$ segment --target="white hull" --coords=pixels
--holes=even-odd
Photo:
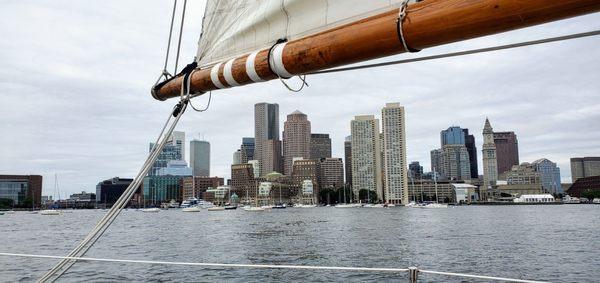
[[[182,209],[182,212],[200,212],[200,208],[196,206],[192,207],[187,207]]]
[[[214,206],[215,207],[211,207],[206,210],[210,211],[224,211],[225,209],[224,207]]]
[[[448,206],[447,204],[433,203],[429,203],[429,204],[421,206],[417,206],[420,208],[432,209],[443,208],[448,208]]]
[[[261,207],[251,207],[247,206],[242,209],[245,211],[252,212],[256,212],[265,211],[265,209]]]
[[[305,204],[307,205],[303,204],[296,204],[298,205],[294,205],[294,207],[301,208],[313,208],[317,206],[318,205],[313,204],[311,205]]]
[[[60,215],[61,213],[60,211],[56,210],[44,210],[40,211],[40,214],[43,215]]]
[[[140,211],[147,213],[156,213],[160,211],[160,209],[158,208],[146,208],[148,209],[143,209]]]

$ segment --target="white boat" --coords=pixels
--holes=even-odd
[[[56,210],[44,210],[40,211],[40,214],[43,215],[60,215],[61,213],[60,211]]]
[[[384,204],[365,204],[364,207],[371,208],[383,208],[385,207]]]
[[[182,209],[182,212],[200,212],[200,208],[197,206],[193,206],[191,207],[186,207]]]
[[[155,207],[153,208],[149,208],[143,209],[140,211],[147,213],[155,213],[160,212],[160,209]]]
[[[580,199],[576,197],[572,197],[568,195],[567,195],[563,197],[563,203],[568,204],[577,204],[581,203],[581,201]]]
[[[594,198],[592,202],[594,204],[600,204],[600,198]]]
[[[271,210],[272,208],[273,207],[269,205],[265,205],[260,207],[264,210]]]
[[[297,204],[295,205],[294,206],[294,207],[301,208],[313,208],[317,206],[316,204]]]
[[[261,207],[249,206],[244,206],[243,209],[244,211],[253,212],[265,211],[265,209]]]
[[[218,206],[215,206],[207,208],[208,211],[224,211],[225,209],[224,207]]]
[[[384,204],[384,207],[395,207],[396,205],[392,203],[387,203],[389,204]]]
[[[420,208],[448,208],[448,206],[447,204],[439,203],[429,203],[424,205],[418,206]]]

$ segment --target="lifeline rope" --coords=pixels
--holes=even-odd
[[[546,283],[543,281],[539,281],[499,277],[448,272],[443,272],[427,270],[422,270],[415,267],[407,268],[388,268],[366,267],[351,267],[329,266],[292,265],[247,264],[223,263],[209,263],[187,262],[158,261],[142,260],[120,259],[95,258],[81,257],[73,257],[57,256],[10,253],[0,253],[0,256],[35,258],[58,259],[63,259],[77,261],[105,262],[146,264],[163,265],[193,266],[202,267],[243,268],[278,269],[322,270],[353,271],[376,272],[392,272],[397,273],[413,271],[420,273],[469,278],[481,279],[511,282],[536,283]]]
[[[403,46],[405,51],[408,52],[413,53],[418,52],[421,50],[414,49],[408,46],[408,45],[405,39],[403,31],[403,27],[402,25],[407,13],[407,9],[409,0],[404,0],[400,3],[399,14],[396,23],[396,28],[399,39],[401,42]]]
[[[556,37],[547,38],[543,39],[510,44],[490,47],[443,54],[407,59],[385,62],[372,64],[368,64],[350,67],[338,68],[306,73],[306,75],[310,75],[330,73],[363,69],[385,66],[408,63],[431,60],[461,56],[502,50],[511,49],[522,47],[569,40],[600,35],[600,30],[596,30],[594,31],[586,32]]]
[[[289,91],[296,92],[300,92],[305,86],[307,87],[309,86],[307,82],[306,81],[306,74],[302,75],[297,75],[298,77],[302,82],[301,86],[297,89],[293,89],[288,85],[284,79],[289,79],[292,77],[288,78],[282,78],[276,70],[271,66],[272,56],[272,52],[275,47],[279,44],[287,42],[287,38],[280,38],[271,46],[267,53],[267,65],[270,71],[278,77],[280,81]],[[274,61],[273,64],[275,64]]]
[[[178,122],[187,107],[187,101],[180,101],[173,109],[163,127],[149,156],[136,176],[133,181],[111,208],[107,214],[103,217],[86,237],[82,240],[80,244],[69,253],[67,257],[81,257],[88,251],[114,221],[121,211],[127,204],[141,183],[162,150],[168,141]],[[36,282],[53,282],[57,279],[75,263],[73,259],[64,258]]]

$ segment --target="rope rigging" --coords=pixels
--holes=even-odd
[[[439,59],[462,56],[480,53],[484,53],[496,51],[543,44],[547,43],[563,41],[575,39],[600,35],[600,29],[592,31],[572,34],[563,36],[553,37],[537,40],[528,41],[503,45],[494,46],[485,48],[467,50],[463,51],[421,57],[370,64],[367,64],[355,66],[330,69],[308,73],[305,75],[311,75],[331,73],[379,67],[393,65],[402,64]]]

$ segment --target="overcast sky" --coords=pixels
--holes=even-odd
[[[44,178],[44,194],[54,194],[54,174],[58,175],[61,197],[80,191],[94,191],[98,182],[115,176],[132,177],[146,158],[149,141],[154,140],[175,101],[158,102],[150,96],[149,90],[162,68],[170,18],[171,1],[114,1],[4,0],[0,5],[0,174],[41,174]],[[406,107],[408,161],[420,161],[427,171],[430,166],[429,150],[439,147],[439,131],[453,125],[468,128],[476,137],[481,175],[481,132],[487,115],[495,131],[515,131],[518,137],[521,163],[544,157],[559,163],[563,181],[570,181],[569,158],[577,156],[599,156],[600,150],[600,38],[595,37],[499,52],[358,71],[307,77],[310,87],[299,93],[290,93],[277,81],[214,92],[209,112],[199,113],[188,110],[177,129],[186,132],[188,141],[201,135],[212,144],[211,174],[229,178],[232,154],[239,146],[242,136],[253,136],[253,105],[258,102],[279,103],[282,127],[286,115],[297,109],[307,114],[314,132],[331,134],[334,157],[343,157],[343,141],[350,131],[350,121],[355,115],[374,114],[378,116],[386,102],[398,102]],[[398,55],[384,60],[414,57],[600,29],[600,13],[422,51],[418,54]],[[184,33],[182,62],[192,62],[200,31],[203,1],[190,1]],[[199,106],[206,102],[205,97],[194,100]]]

